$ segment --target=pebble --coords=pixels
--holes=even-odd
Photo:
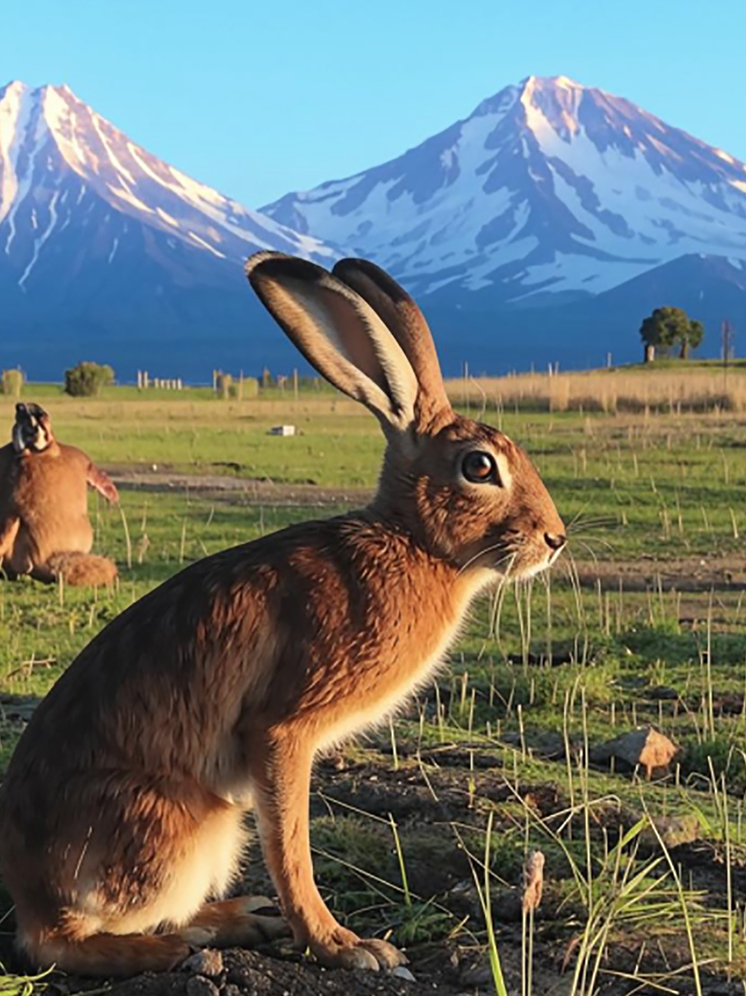
[[[191,972],[197,975],[205,976],[209,978],[217,978],[224,970],[222,953],[215,949],[206,948],[196,952],[184,961],[183,966],[184,970]],[[196,992],[192,996],[199,996]]]
[[[392,970],[391,975],[398,978],[413,982],[416,981],[415,977],[411,971],[405,966],[398,966]]]

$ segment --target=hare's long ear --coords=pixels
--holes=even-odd
[[[347,395],[363,403],[378,416],[384,426],[404,432],[413,422],[418,389],[416,376],[402,348],[374,309],[346,284],[319,266],[302,259],[272,252],[260,252],[249,258],[245,268],[250,283],[262,302],[307,360],[327,379]]]
[[[415,301],[391,276],[378,266],[366,260],[349,258],[338,261],[332,272],[365,299],[392,332],[408,358],[419,382],[419,389],[416,407],[416,420],[420,428],[432,426],[451,415],[451,407],[444,386],[433,338],[425,318]]]

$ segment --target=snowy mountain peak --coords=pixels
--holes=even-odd
[[[746,167],[728,154],[712,148],[623,99],[565,77],[529,77],[482,101],[471,115],[387,163],[307,191],[291,193],[263,209],[273,220],[353,249],[387,267],[419,295],[489,293],[491,301],[508,305],[577,299],[598,294],[681,256],[698,252],[746,260]]]
[[[19,94],[29,89],[26,84],[19,80],[12,80],[4,87],[0,87],[0,99],[7,94]]]
[[[637,350],[640,316],[663,303],[677,303],[716,329],[724,316],[746,328],[746,166],[726,151],[709,146],[620,97],[561,76],[529,76],[482,100],[472,113],[386,163],[286,196],[257,213],[157,158],[84,103],[67,85],[32,88],[17,80],[0,89],[0,343],[4,366],[43,356],[48,377],[81,358],[100,358],[133,375],[137,365],[157,363],[163,372],[203,377],[217,364],[229,369],[287,368],[289,347],[246,287],[239,263],[256,248],[271,248],[331,263],[341,252],[373,258],[400,279],[423,302],[448,371],[466,360],[485,371],[550,361],[598,363],[607,349],[626,359]]]
[[[17,285],[25,292],[42,250],[47,252],[49,241],[76,222],[90,224],[94,215],[99,219],[112,230],[108,247],[100,247],[113,259],[129,220],[166,237],[166,246],[175,242],[229,263],[237,263],[257,248],[273,248],[320,260],[331,260],[337,254],[317,239],[297,233],[223,195],[159,160],[82,102],[67,85],[32,88],[17,80],[0,89],[0,250],[15,264]]]

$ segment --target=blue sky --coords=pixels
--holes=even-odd
[[[483,98],[529,75],[564,75],[626,97],[674,124],[746,161],[746,59],[746,0],[491,0],[378,0],[354,3],[322,0],[127,0],[123,3],[88,0],[0,0],[0,85],[15,78],[33,85],[67,82],[78,96],[156,155],[254,208],[284,193],[355,172],[389,159],[471,112]]]

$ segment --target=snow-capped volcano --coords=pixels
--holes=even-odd
[[[211,368],[220,364],[251,367],[272,359],[274,349],[283,345],[246,288],[241,263],[258,248],[271,248],[330,263],[340,254],[313,237],[295,232],[221,194],[153,156],[77,98],[67,86],[34,89],[15,81],[0,91],[0,366],[23,362],[33,374],[59,378],[64,366],[86,357],[112,362],[120,375],[131,377],[139,364],[207,379]],[[173,354],[175,341],[184,346],[178,360]]]
[[[95,211],[111,224],[112,238],[107,248],[112,262],[118,250],[116,230],[125,235],[129,219],[218,258],[239,261],[258,247],[270,247],[308,257],[331,259],[335,255],[315,238],[298,234],[224,196],[157,159],[79,100],[67,86],[32,89],[18,81],[0,89],[0,223],[3,227],[0,248],[22,268],[19,284],[25,290],[32,278],[34,267],[46,243],[66,228]]]
[[[465,308],[474,297],[502,306],[557,304],[599,294],[686,254],[705,254],[746,261],[746,166],[725,152],[715,149],[672,127],[628,101],[562,77],[530,78],[482,102],[471,115],[396,159],[346,179],[328,182],[308,192],[290,193],[262,210],[275,221],[355,249],[386,267],[417,294],[456,297]]]
[[[290,368],[298,357],[247,289],[239,264],[256,248],[273,248],[331,264],[340,254],[366,255],[390,270],[421,302],[434,330],[446,372],[455,372],[466,359],[472,368],[491,372],[559,360],[566,365],[597,364],[612,350],[616,359],[632,358],[640,352],[637,331],[642,315],[662,304],[681,305],[713,331],[724,317],[746,328],[746,166],[624,100],[567,79],[530,77],[482,102],[468,117],[388,163],[304,193],[291,193],[256,213],[159,160],[81,102],[67,87],[30,88],[17,81],[0,90],[0,367],[23,363],[32,375],[59,378],[65,366],[84,358],[110,362],[125,379],[140,365],[159,375],[206,379],[214,366],[232,369]],[[704,337],[711,353],[716,351],[717,332]]]

